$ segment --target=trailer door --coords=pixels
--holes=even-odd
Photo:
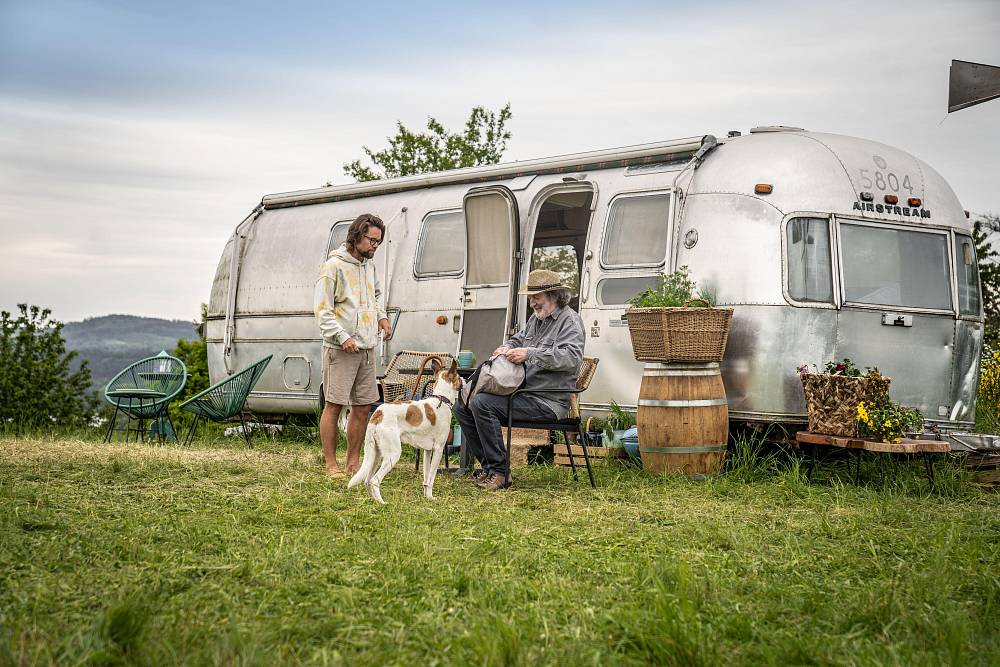
[[[463,287],[460,349],[472,350],[478,362],[482,362],[512,333],[511,326],[516,324],[516,290],[519,283],[520,252],[519,217],[516,199],[508,188],[499,186],[470,189],[463,202],[466,231],[466,252],[465,283]]]
[[[839,313],[835,359],[850,358],[860,366],[878,366],[881,372],[893,378],[891,397],[906,406],[919,408],[926,419],[948,420],[954,406],[951,390],[956,316],[952,281],[951,250],[947,231],[840,218],[839,223],[842,308]]]

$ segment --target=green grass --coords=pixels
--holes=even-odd
[[[728,475],[702,482],[652,477],[625,466],[600,465],[596,492],[561,469],[534,467],[521,471],[514,490],[493,494],[478,492],[467,483],[439,475],[434,503],[423,500],[412,464],[393,471],[382,486],[388,506],[375,506],[363,491],[324,478],[318,443],[260,440],[251,452],[235,441],[207,440],[191,448],[94,443],[93,439],[1,437],[0,453],[0,664],[273,664],[277,663],[438,665],[773,664],[901,665],[996,664],[1000,661],[1000,502],[942,464],[937,471],[940,493],[929,494],[916,466],[895,487],[853,486],[843,467],[825,465],[817,482],[808,484],[796,465],[776,456],[740,454]]]

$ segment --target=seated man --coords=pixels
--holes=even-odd
[[[555,272],[536,269],[529,274],[527,287],[519,293],[528,295],[528,302],[533,313],[523,330],[513,336],[493,352],[494,356],[502,354],[511,362],[525,365],[525,388],[529,390],[514,397],[512,407],[514,419],[560,419],[568,416],[569,393],[530,393],[531,389],[574,389],[582,358],[585,340],[583,324],[579,315],[567,306],[570,297],[569,292]],[[473,397],[468,406],[460,402],[455,410],[469,453],[481,462],[483,469],[476,478],[478,488],[496,490],[508,487],[506,451],[503,441],[502,428],[507,422],[508,397],[479,392]]]

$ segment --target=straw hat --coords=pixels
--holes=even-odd
[[[560,289],[568,289],[568,286],[563,284],[559,275],[555,272],[543,269],[539,269],[530,272],[528,278],[526,288],[519,290],[519,294],[529,296]]]

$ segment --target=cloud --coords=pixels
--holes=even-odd
[[[995,2],[937,3],[932,2],[838,3],[816,6],[793,3],[635,3],[511,4],[504,12],[462,4],[338,7],[322,3],[268,4],[60,2],[4,4],[0,13],[0,308],[25,300],[52,307],[63,320],[118,311],[190,319],[207,295],[228,234],[265,193],[317,187],[327,180],[345,183],[340,165],[361,155],[361,144],[380,149],[397,119],[417,130],[430,114],[454,128],[475,104],[496,108],[510,100],[515,113],[508,159],[528,158],[781,123],[872,138],[910,151],[944,173],[968,209],[1000,210],[994,183],[1000,152],[1000,101],[969,109],[943,120],[951,57],[1000,64],[1000,13]]]

